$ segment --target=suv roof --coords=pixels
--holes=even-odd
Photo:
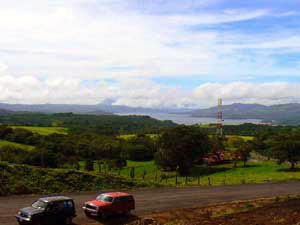
[[[51,202],[65,200],[72,200],[71,198],[64,196],[53,196],[49,197],[44,197],[39,199],[45,202]]]
[[[131,196],[133,195],[123,192],[110,192],[106,193],[102,193],[104,194],[112,197],[120,197]]]

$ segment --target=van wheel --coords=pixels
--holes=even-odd
[[[65,224],[67,225],[71,225],[72,223],[72,217],[67,217],[65,220]]]

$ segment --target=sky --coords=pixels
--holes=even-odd
[[[95,104],[109,100],[118,105],[153,107],[163,108],[168,107],[179,107],[202,108],[217,105],[217,98],[222,98],[224,104],[238,103],[257,103],[269,105],[291,103],[300,103],[300,0],[154,0],[29,0],[25,1],[13,0],[0,0],[0,102],[31,104],[55,103],[74,104]]]

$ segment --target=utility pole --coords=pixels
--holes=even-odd
[[[223,115],[222,102],[222,98],[219,98],[218,101],[218,109],[217,116],[216,131],[217,136],[221,136],[222,138],[223,134]]]

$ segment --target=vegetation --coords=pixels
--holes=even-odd
[[[160,121],[152,118],[148,116],[139,116],[131,115],[127,116],[107,115],[85,115],[69,113],[56,113],[52,114],[36,113],[17,113],[13,114],[2,115],[0,118],[0,123],[1,123],[13,126],[27,126],[50,127],[61,127],[68,128],[68,131],[72,133],[80,133],[88,131],[93,132],[98,134],[113,135],[133,133],[158,133],[161,128],[174,127],[177,125],[170,121]]]
[[[169,129],[164,131],[159,138],[159,147],[158,151],[155,156],[156,163],[164,169],[173,171],[176,170],[180,173],[184,174],[188,173],[193,166],[195,161],[204,157],[207,152],[208,154],[210,147],[209,136],[196,126],[179,126],[175,128]]]
[[[25,126],[12,126],[12,128],[17,129],[15,128],[20,128],[28,130],[32,132],[33,133],[37,133],[41,135],[47,135],[55,133],[62,134],[67,134],[67,129],[62,127],[41,127]]]
[[[288,129],[278,132],[268,132],[266,131],[259,134],[254,140],[254,146],[257,151],[269,158],[273,158],[277,159],[278,163],[280,164],[287,161],[291,164],[291,169],[295,169],[295,165],[300,159],[300,140],[299,142],[300,134],[300,129]]]
[[[12,178],[5,188],[10,193],[21,193],[16,191],[13,182],[17,182],[16,176],[24,176],[22,185],[32,192],[40,192],[46,183],[37,187],[35,181],[30,181],[30,175],[22,174],[23,170],[30,170],[37,177],[46,175],[56,186],[61,184],[56,183],[54,174],[58,172],[57,179],[61,182],[60,177],[72,175],[80,180],[83,175],[88,177],[89,182],[100,182],[105,173],[108,180],[110,175],[116,184],[115,178],[137,182],[132,186],[157,184],[172,185],[216,185],[250,183],[257,183],[269,181],[283,181],[293,179],[300,179],[300,173],[295,169],[300,157],[300,128],[289,126],[274,126],[246,124],[224,127],[225,133],[230,135],[223,137],[215,136],[215,126],[179,126],[168,121],[161,122],[144,116],[127,116],[123,117],[110,115],[76,115],[71,113],[43,114],[14,114],[4,115],[0,120],[6,121],[8,125],[0,124],[0,160],[8,174],[16,168],[24,168]],[[269,161],[249,162],[250,153],[254,151],[258,154],[266,157]],[[59,189],[53,186],[44,189],[49,192],[67,190],[69,184]],[[65,178],[75,185],[74,190],[80,191],[83,189],[71,178]],[[47,127],[32,127],[37,124]],[[12,126],[26,124],[32,126]],[[294,170],[293,174],[289,171],[289,167]],[[144,181],[153,182],[148,184]],[[94,183],[91,188],[95,188]]]
[[[40,193],[44,194],[51,193],[73,192],[84,191],[95,191],[119,188],[117,189],[149,186],[154,185],[150,183],[138,182],[117,176],[101,174],[89,173],[79,171],[63,169],[45,169],[23,165],[10,164],[2,162],[0,162],[0,195]]]
[[[17,143],[4,140],[0,140],[0,148],[6,146],[11,146],[16,148],[20,148],[26,150],[31,150],[35,147],[29,145],[19,144]]]

